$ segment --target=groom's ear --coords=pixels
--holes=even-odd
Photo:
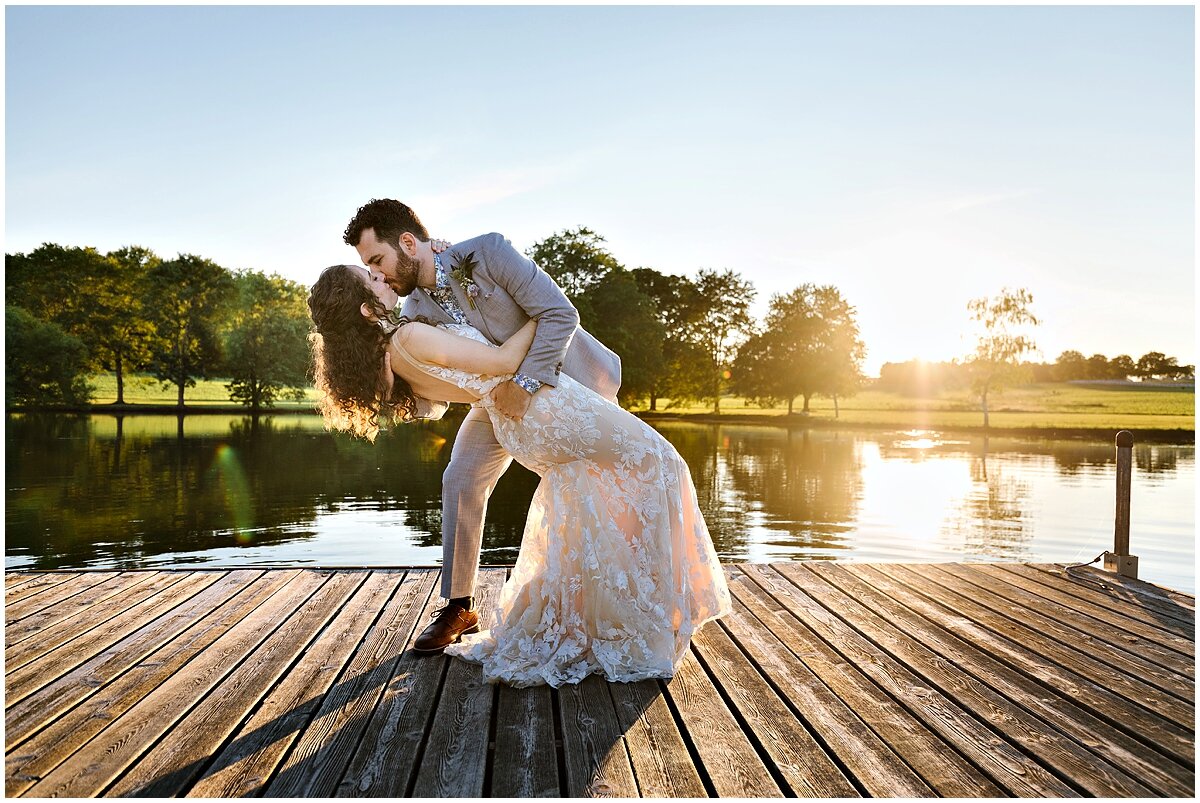
[[[409,232],[402,232],[398,239],[399,244],[401,249],[410,256],[415,256],[417,240],[414,235]]]

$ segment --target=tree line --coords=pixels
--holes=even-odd
[[[859,335],[855,310],[835,287],[805,283],[788,293],[772,297],[766,321],[756,321],[749,312],[757,293],[752,283],[733,270],[699,269],[694,278],[662,273],[649,267],[626,268],[606,249],[604,237],[582,226],[558,232],[536,243],[525,253],[557,281],[580,313],[581,324],[622,358],[622,383],[618,399],[625,404],[648,397],[651,411],[665,398],[669,407],[698,402],[710,404],[719,413],[722,396],[732,392],[768,406],[786,402],[791,412],[795,400],[802,399],[806,412],[812,395],[844,396],[853,393],[862,381],[861,365],[867,351]]]
[[[5,285],[5,404],[85,404],[94,392],[86,377],[97,371],[112,371],[116,376],[117,404],[124,404],[126,382],[133,372],[147,372],[166,386],[176,386],[178,406],[183,407],[185,390],[201,378],[226,377],[230,398],[257,411],[283,397],[302,399],[309,380],[307,287],[283,277],[249,270],[231,270],[191,253],[164,260],[146,248],[131,246],[104,254],[93,248],[46,244],[27,254],[6,254]]]
[[[128,247],[104,254],[93,248],[46,244],[27,254],[6,254],[6,404],[84,404],[92,396],[87,376],[105,370],[116,375],[117,404],[122,404],[129,375],[144,372],[177,391],[178,406],[197,379],[228,378],[230,398],[257,410],[285,397],[301,398],[312,376],[308,344],[307,287],[285,278],[250,270],[231,270],[191,253],[164,260],[145,247]],[[772,300],[768,320],[761,325],[748,312],[757,291],[734,270],[700,269],[694,278],[664,274],[647,267],[628,269],[609,253],[603,237],[583,226],[555,233],[530,247],[526,253],[556,280],[579,311],[582,325],[622,357],[623,380],[620,399],[625,405],[649,397],[652,410],[668,399],[671,406],[700,402],[719,412],[721,397],[733,391],[768,404],[803,398],[805,410],[813,394],[846,395],[861,378],[862,344],[852,308],[834,287],[806,284]]]
[[[1135,360],[1127,354],[1110,358],[1100,353],[1085,357],[1080,351],[1068,350],[1061,353],[1054,362],[1026,362],[1020,365],[1026,381],[1042,383],[1078,381],[1182,381],[1195,379],[1195,366],[1178,364],[1177,358],[1156,351],[1148,352]],[[913,396],[924,396],[970,387],[970,364],[956,360],[935,362],[910,360],[905,362],[883,364],[875,387],[879,390]]]
[[[6,255],[6,404],[85,403],[92,393],[86,377],[99,370],[116,374],[118,404],[123,404],[126,378],[136,371],[177,389],[178,406],[183,407],[185,389],[201,378],[227,377],[230,398],[257,410],[283,398],[302,398],[311,378],[306,286],[288,279],[251,270],[230,270],[202,257],[184,253],[165,261],[146,248],[128,247],[102,255],[95,249],[46,244],[31,253]],[[735,270],[700,268],[693,277],[665,274],[649,267],[627,268],[610,253],[603,236],[584,226],[559,231],[535,243],[525,253],[554,278],[579,311],[582,325],[621,356],[623,379],[619,400],[626,405],[648,398],[650,410],[703,402],[719,413],[722,396],[734,393],[762,406],[797,405],[805,412],[817,394],[837,401],[853,394],[866,383],[861,368],[866,355],[854,308],[835,286],[805,283],[770,299],[767,315],[761,322],[749,314],[757,290]],[[988,394],[1012,382],[1104,378],[1194,376],[1194,369],[1154,351],[1138,359],[1064,352],[1052,366],[1024,360],[1035,348],[1030,329],[1038,324],[1028,289],[1006,290],[968,303],[968,316],[981,327],[974,349],[960,363],[885,363],[876,388],[914,394],[969,386],[980,400],[986,426]]]

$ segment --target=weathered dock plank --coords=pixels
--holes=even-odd
[[[288,579],[284,572],[255,585],[254,593],[244,592],[263,572],[252,570],[235,570],[160,620],[136,631],[86,662],[49,683],[37,694],[10,705],[5,713],[7,761],[16,758],[11,749],[34,737],[37,741],[17,753],[40,757],[41,767],[23,765],[18,771],[40,775],[52,768],[44,765],[50,746],[70,752],[105,725],[108,720],[140,699],[142,686],[152,687],[163,681],[250,612],[276,586]],[[104,694],[93,704],[84,702],[102,690]],[[103,715],[99,715],[96,705],[104,706]]]
[[[613,703],[604,681],[592,675],[577,685],[566,685],[557,690],[560,707],[560,723],[565,761],[567,797],[638,797],[638,791],[632,767]]]
[[[677,724],[671,714],[657,681],[645,680],[632,683],[608,684],[616,710],[619,727],[623,732],[641,797],[703,797],[708,795]]]
[[[6,633],[24,619],[38,612],[52,607],[65,613],[68,609],[61,605],[65,600],[87,594],[98,586],[118,583],[123,579],[131,579],[136,582],[147,578],[147,572],[125,575],[115,575],[110,572],[96,572],[81,575],[74,581],[43,588],[39,593],[10,601],[6,597],[5,612],[5,623]],[[6,643],[15,643],[16,639],[9,639],[6,635]]]
[[[1139,580],[1127,578],[1089,565],[1070,570],[1073,581],[1068,588],[1085,598],[1090,595],[1089,589],[1102,591],[1108,599],[1122,598],[1137,605],[1156,608],[1166,615],[1191,624],[1193,631],[1195,623],[1195,597]],[[1028,564],[1006,564],[999,564],[1006,567],[1027,566],[1060,579],[1065,573],[1064,567],[1057,564],[1034,563]]]
[[[759,649],[759,663],[780,683],[792,683],[789,697],[808,711],[819,711],[835,729],[844,724],[847,747],[865,745],[873,757],[871,769],[883,769],[869,777],[865,773],[858,776],[876,795],[894,777],[897,790],[908,788],[914,781],[886,755],[890,750],[943,797],[999,797],[1004,792],[909,710],[900,704],[798,618],[765,589],[733,567],[730,584],[735,600],[729,628],[744,643],[752,643],[745,636],[755,631],[757,622],[764,623],[773,637]],[[861,718],[865,728],[855,723],[854,717]],[[874,744],[876,733],[883,744]],[[836,736],[829,743],[839,744]]]
[[[718,691],[717,682],[705,672],[693,654],[689,651],[675,676],[665,683],[668,698],[704,770],[703,777],[718,797],[783,797],[784,793],[750,740]]]
[[[71,573],[45,573],[32,575],[27,581],[15,583],[10,587],[6,586],[5,608],[20,601],[47,591],[57,586],[68,583],[74,579],[75,575]]]
[[[173,730],[181,738],[190,733],[183,717],[288,616],[329,578],[315,573],[296,573],[289,583],[227,632],[213,645],[189,662],[187,672],[177,673],[154,687],[143,687],[141,699],[25,792],[26,796],[49,797],[99,797],[122,776],[136,767],[139,757]]]
[[[489,728],[493,715],[494,688],[483,680],[482,669],[479,665],[456,660],[449,662],[414,785],[412,796],[427,798],[454,797],[479,797],[483,795],[489,743]],[[488,616],[499,597],[506,575],[504,569],[481,569],[475,595],[481,618]]]
[[[396,627],[403,649],[384,687],[382,696],[365,725],[362,742],[366,749],[357,750],[337,789],[337,796],[407,797],[420,748],[424,741],[445,670],[445,661],[420,655],[411,650],[412,642],[428,622],[431,615],[442,603],[436,592],[437,573],[432,573],[430,589],[421,596],[399,601],[398,612],[403,615]]]
[[[866,564],[820,563],[726,566],[735,610],[699,631],[675,678],[617,685],[594,675],[575,687],[519,689],[487,685],[477,664],[414,653],[411,642],[438,606],[438,570],[429,568],[331,569],[306,568],[6,573],[6,796],[105,796],[667,797],[1190,796],[1195,784],[1194,681],[1194,597],[1088,568],[1064,572],[1054,564]],[[506,574],[504,567],[481,572],[477,596],[482,612],[494,606]]]
[[[320,706],[265,789],[264,797],[332,797],[357,748],[363,728],[390,678],[395,664],[409,633],[397,624],[409,610],[403,599],[390,592],[381,596],[385,599],[378,617],[366,634],[335,684],[324,696]],[[400,577],[390,578],[398,587]]]
[[[1031,647],[1034,651],[1114,691],[1132,702],[1145,707],[1186,728],[1194,722],[1194,706],[1175,692],[1160,690],[1155,683],[1167,674],[1151,663],[1112,648],[1069,628],[1064,627],[1035,610],[1010,604],[1004,598],[962,579],[952,570],[934,564],[923,574],[930,580],[958,595],[961,605],[977,612],[977,620],[996,632]]]
[[[210,573],[157,578],[139,588],[137,604],[121,609],[129,600],[122,600],[121,605],[114,608],[115,615],[79,633],[79,623],[61,629],[55,628],[15,645],[11,652],[6,649],[6,705],[10,705],[33,693],[50,681],[78,666],[129,634],[138,630],[201,591],[221,576]]]
[[[507,798],[558,797],[562,795],[555,737],[553,697],[550,688],[542,686],[517,689],[502,685],[499,689],[496,711],[495,746],[490,796]]]
[[[5,572],[5,585],[6,593],[9,591],[43,576],[43,574],[38,572]]]
[[[1145,589],[1134,585],[1137,581],[1085,567],[1073,570],[1070,579],[1061,571],[1054,572],[1041,565],[995,564],[996,570],[1030,579],[1041,587],[1038,593],[1065,601],[1068,606],[1085,612],[1099,608],[1152,625],[1171,635],[1154,634],[1158,640],[1194,658],[1195,613],[1193,608],[1178,603],[1169,596],[1175,593],[1163,590],[1163,594],[1147,593]],[[1058,593],[1050,595],[1048,589]],[[1095,585],[1086,584],[1090,579]]]
[[[1019,574],[983,564],[970,564],[965,576],[969,579],[974,575],[983,575],[994,581],[980,584],[1018,605],[1035,606],[1045,615],[1051,616],[1058,622],[1090,637],[1109,644],[1135,656],[1147,659],[1187,680],[1195,675],[1195,657],[1181,646],[1178,635],[1172,635],[1170,631],[1146,622],[1139,617],[1127,615],[1108,606],[1100,606],[1071,596]]]
[[[21,602],[6,608],[5,644],[6,648],[24,641],[54,626],[61,626],[70,619],[100,611],[97,607],[107,602],[111,603],[117,595],[128,594],[136,587],[153,579],[156,574],[143,572],[134,572],[108,576],[101,581],[83,589],[67,598],[57,602],[43,602],[36,610],[20,611]],[[95,619],[89,615],[85,624],[94,625]],[[39,596],[26,600],[30,602],[40,601],[43,597]]]
[[[943,631],[885,594],[864,582],[846,568],[831,565],[812,567],[816,574],[869,609],[881,623],[886,622],[931,659],[926,666],[937,666],[938,659],[949,662],[958,672],[938,671],[935,676],[925,675],[961,700],[964,696],[954,692],[953,683],[984,689],[975,694],[981,702],[979,713],[993,712],[994,720],[1019,729],[1014,740],[1027,746],[1038,743],[1041,754],[1075,785],[1088,793],[1102,795],[1116,790],[1126,796],[1148,796],[1153,791],[1123,769],[1124,761],[1134,757],[1128,749],[1119,751],[1114,745],[1103,751],[1096,729],[1104,724],[1064,700],[1045,697],[1042,686],[1023,675],[1000,664],[985,653]],[[1037,727],[1040,718],[1054,724],[1060,734],[1047,738],[1044,730]],[[942,677],[957,675],[954,682],[946,683]],[[904,651],[892,653],[906,659]]]
[[[742,654],[722,628],[707,628],[697,633],[693,640],[694,648],[710,675],[723,678],[722,689],[743,724],[743,729],[758,741],[758,749],[768,755],[793,796],[800,797],[859,797],[859,793],[833,760],[795,714],[776,694],[751,661]]]
[[[989,726],[956,701],[942,693],[831,611],[819,600],[829,587],[803,591],[784,574],[790,567],[746,566],[746,573],[788,607],[790,611],[828,642],[839,645],[839,651],[881,686],[919,716],[954,747],[988,773],[995,782],[1012,794],[1020,796],[1073,796],[1073,790],[1050,771],[1028,756],[1017,746],[1000,738]]]
[[[1065,697],[1087,707],[1094,714],[1116,724],[1125,722],[1136,728],[1140,737],[1168,754],[1186,762],[1194,760],[1194,731],[1170,721],[1151,710],[1123,697],[1104,685],[1104,678],[1098,681],[1077,672],[1073,666],[1059,664],[1037,651],[1018,634],[1016,640],[1007,634],[990,629],[975,616],[986,617],[987,609],[962,596],[949,593],[941,586],[926,580],[923,572],[912,571],[907,565],[873,565],[875,570],[906,585],[952,612],[956,619],[954,630],[957,635],[1003,659],[1010,665],[1030,674]]]
[[[965,638],[974,625],[964,621],[953,612],[922,597],[872,566],[846,565],[838,567],[819,567],[818,572],[855,594],[856,598],[871,602],[892,621],[944,657],[961,665],[989,686],[1005,694],[1105,758],[1115,766],[1127,768],[1159,794],[1170,796],[1189,795],[1195,777],[1174,760],[1151,749],[1128,733],[1094,715],[1072,698],[1064,695],[1047,696],[1046,676],[1030,662],[1023,661],[1011,666]],[[861,583],[845,583],[846,575]]]
[[[186,794],[195,797],[248,797],[260,795],[283,757],[301,733],[376,618],[383,603],[379,600],[380,584],[387,584],[390,578],[382,576],[374,583],[361,585],[317,640],[309,645],[280,682],[265,696],[251,715],[216,754],[202,777]],[[425,570],[406,572],[395,594],[397,606],[402,610],[415,605],[418,611],[428,598],[436,573]],[[396,626],[404,627],[403,619]]]
[[[253,710],[266,692],[275,683],[354,592],[365,583],[373,583],[389,593],[396,584],[392,578],[365,577],[359,573],[337,573],[291,613],[283,611],[284,620],[239,663],[233,671],[220,680],[199,704],[186,713],[174,738],[160,742],[143,754],[119,780],[105,791],[107,795],[126,797],[156,797],[179,796],[192,785],[200,772],[236,728],[247,711]]]

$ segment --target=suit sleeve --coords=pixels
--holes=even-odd
[[[557,386],[559,372],[579,321],[579,314],[553,279],[528,258],[518,252],[503,235],[494,233],[485,236],[486,246],[485,257],[492,280],[506,291],[530,318],[538,322],[535,338],[518,372],[551,386]]]

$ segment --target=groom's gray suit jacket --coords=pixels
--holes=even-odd
[[[469,322],[498,346],[533,318],[538,320],[538,332],[518,372],[555,387],[561,371],[609,399],[615,399],[621,380],[621,359],[579,325],[578,313],[554,280],[533,262],[521,254],[500,234],[490,233],[456,244],[441,254],[442,265],[449,276],[470,254],[475,264],[471,277],[479,292],[471,299],[460,282],[451,276],[450,283],[456,300]],[[437,322],[453,323],[452,319],[425,289],[417,288],[405,301],[401,313],[411,319],[421,316]],[[418,403],[418,417],[436,419],[443,415],[448,406],[444,401],[420,399]]]

